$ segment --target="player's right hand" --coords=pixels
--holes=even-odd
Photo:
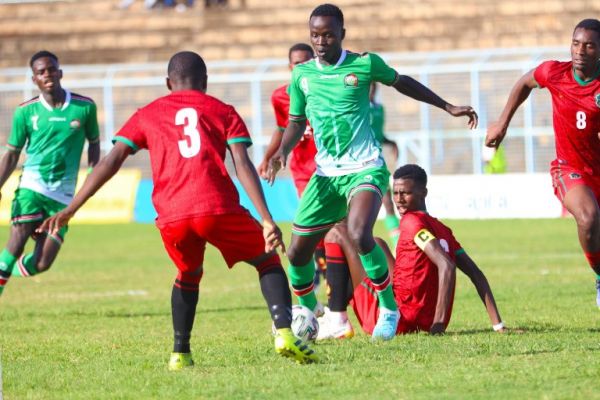
[[[500,144],[504,138],[507,132],[507,127],[499,121],[495,121],[488,126],[487,132],[485,140],[485,146],[490,147],[498,148]]]
[[[273,185],[276,175],[281,169],[285,168],[286,162],[286,158],[280,150],[278,150],[269,161],[269,167],[267,173],[267,180],[270,185]]]
[[[270,252],[280,247],[285,254],[285,246],[280,228],[272,221],[268,221],[264,220],[262,224],[263,228],[263,235],[265,242],[265,252]]]
[[[263,159],[263,160],[257,167],[257,172],[262,179],[268,179],[268,175],[269,161],[268,159]]]
[[[37,233],[47,232],[51,234],[56,234],[62,227],[67,225],[69,221],[74,215],[66,209],[64,209],[56,214],[44,220],[40,226],[36,230]]]

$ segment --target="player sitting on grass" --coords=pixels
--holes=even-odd
[[[409,164],[394,171],[393,199],[401,216],[400,233],[395,260],[382,239],[378,241],[386,253],[391,274],[393,278],[393,291],[401,315],[396,334],[420,331],[427,331],[433,334],[444,332],[450,320],[455,288],[455,268],[457,267],[470,278],[485,306],[495,331],[505,331],[491,289],[485,276],[456,240],[449,228],[426,212],[427,178],[426,172],[420,166]],[[371,281],[367,278],[349,239],[344,224],[339,224],[326,236],[326,243],[333,241],[342,245],[345,253],[337,255],[337,265],[328,265],[328,284],[330,288],[329,308],[319,320],[320,326],[318,340],[334,338],[352,337],[353,331],[345,313],[349,299],[364,331],[371,334],[377,320],[378,300]],[[327,257],[336,257],[330,252]]]
[[[453,106],[412,78],[399,74],[374,53],[354,53],[341,48],[345,33],[343,13],[336,5],[324,4],[314,8],[309,19],[310,40],[318,57],[293,68],[290,86],[289,122],[283,135],[281,145],[270,161],[269,182],[273,183],[278,171],[285,166],[287,156],[304,134],[307,118],[312,126],[317,150],[316,162],[317,169],[304,191],[294,219],[291,242],[287,253],[290,263],[288,270],[293,291],[302,305],[315,311],[317,300],[313,289],[314,269],[311,258],[318,243],[335,223],[347,218],[349,236],[378,295],[381,312],[373,337],[388,341],[395,336],[399,315],[392,290],[385,255],[373,237],[373,229],[381,203],[382,194],[388,189],[390,174],[384,164],[380,144],[375,138],[370,123],[369,89],[371,82],[376,81],[395,88],[400,93],[435,106],[455,117],[467,117],[469,127],[474,128],[477,124],[477,115],[471,106]]]
[[[247,147],[252,144],[246,126],[234,108],[206,94],[207,74],[205,63],[198,54],[191,52],[179,52],[172,57],[168,66],[167,86],[171,93],[138,110],[125,124],[115,136],[113,149],[103,158],[67,208],[44,222],[39,231],[57,232],[96,191],[117,172],[128,156],[144,148],[149,149],[154,183],[153,203],[157,211],[157,224],[166,250],[179,271],[172,290],[172,311],[174,334],[174,347],[168,369],[176,370],[193,365],[190,348],[190,339],[197,304],[206,243],[211,243],[220,250],[229,268],[240,261],[245,261],[257,268],[261,289],[276,328],[275,351],[300,363],[308,363],[318,360],[312,350],[294,337],[290,329],[291,319],[291,295],[286,276],[275,249],[283,246],[280,229],[275,225],[267,208],[257,173],[247,154]],[[239,203],[239,196],[225,166],[226,149],[231,153],[238,178],[251,199],[262,219],[262,227]]]
[[[57,256],[68,230],[66,226],[50,235],[32,235],[41,222],[47,217],[63,209],[71,200],[75,191],[83,147],[88,140],[88,166],[93,167],[100,158],[99,134],[96,107],[92,99],[68,91],[61,86],[62,73],[57,56],[47,51],[40,51],[33,55],[30,61],[33,82],[39,87],[40,94],[19,106],[15,112],[12,129],[5,152],[0,161],[0,188],[4,185],[17,165],[21,152],[24,148],[27,156],[12,205],[10,235],[6,247],[0,254],[0,296],[11,275],[29,277],[41,273],[49,269]],[[34,252],[23,255],[24,247],[31,236],[36,242]]]
[[[579,241],[589,265],[596,275],[596,304],[600,308],[600,127],[600,21],[596,19],[584,19],[573,30],[571,45],[571,62],[546,61],[520,78],[512,89],[499,120],[489,126],[485,142],[487,146],[498,148],[507,133],[508,127],[515,112],[535,88],[547,88],[552,96],[553,124],[555,134],[556,158],[551,164],[550,170],[555,194],[564,206],[573,216],[576,221]]]

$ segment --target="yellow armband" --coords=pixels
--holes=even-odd
[[[435,236],[430,232],[426,229],[420,229],[414,237],[414,241],[417,246],[422,250],[424,250],[425,246],[431,241],[435,239]]]

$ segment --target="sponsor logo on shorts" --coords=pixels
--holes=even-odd
[[[373,179],[372,175],[367,175],[364,177],[364,181],[368,182],[372,182],[373,180]]]
[[[70,127],[73,129],[79,129],[81,126],[81,122],[77,119],[75,119],[70,122]]]
[[[573,180],[577,179],[581,179],[581,175],[577,173],[570,173],[569,176],[569,178]]]
[[[600,93],[596,93],[594,99],[595,99],[595,103],[600,109]]]
[[[357,88],[359,83],[358,78],[354,73],[350,73],[344,77],[344,86],[347,88]]]

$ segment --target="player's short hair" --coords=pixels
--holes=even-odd
[[[197,53],[189,51],[183,51],[177,53],[171,57],[168,65],[167,72],[170,79],[177,81],[191,80],[195,82],[199,82],[206,77],[207,73],[206,65],[203,59]]]
[[[596,19],[584,19],[578,23],[574,29],[574,31],[581,28],[581,29],[592,30],[596,32],[600,39],[600,20]]]
[[[427,174],[424,169],[419,166],[415,164],[407,164],[400,167],[394,172],[393,176],[394,180],[399,179],[412,179],[416,183],[421,185],[426,188],[427,184]]]
[[[29,65],[32,68],[35,61],[41,58],[48,57],[54,60],[55,60],[57,64],[59,61],[57,56],[51,52],[46,50],[41,50],[36,53],[31,57]]]
[[[341,10],[338,6],[331,4],[327,3],[318,6],[313,10],[311,14],[309,19],[319,16],[327,16],[336,18],[339,22],[342,27],[344,26],[344,18],[343,14]]]
[[[296,51],[305,51],[310,53],[312,58],[313,56],[314,58],[314,53],[313,48],[309,45],[305,43],[297,43],[290,47],[288,54],[288,59],[291,58],[291,54]]]

